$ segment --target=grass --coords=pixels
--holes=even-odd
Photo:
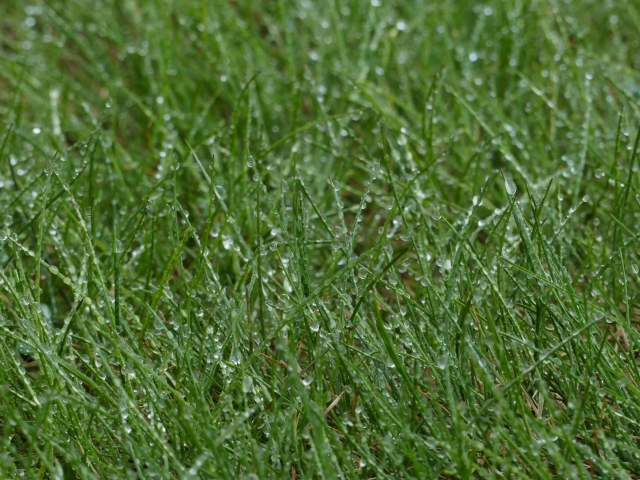
[[[102,2],[2,1],[0,13],[0,289],[0,478],[101,478],[640,478],[639,262],[640,15],[635,1],[556,0],[463,2],[282,0]]]

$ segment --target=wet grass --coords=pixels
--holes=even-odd
[[[32,478],[636,478],[640,477],[639,262],[640,15],[635,1],[519,1],[455,2],[373,1],[95,2],[53,0],[39,3],[3,2],[0,8],[0,399],[0,476]]]

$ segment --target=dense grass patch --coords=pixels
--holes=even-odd
[[[0,477],[51,478],[638,478],[640,474],[639,265],[640,11],[635,0],[440,1],[356,0],[121,1],[1,1],[0,25]]]

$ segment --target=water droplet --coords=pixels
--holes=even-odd
[[[302,379],[302,381],[303,385],[308,387],[313,381],[315,377],[307,375],[306,377]]]
[[[410,240],[413,233],[413,229],[409,229],[404,231],[401,233],[399,238],[403,241],[407,241]]]
[[[358,269],[358,277],[363,280],[365,279],[367,275],[367,271],[365,267],[360,266]]]
[[[448,354],[445,353],[439,357],[437,361],[437,365],[439,369],[443,370],[446,368],[448,361]]]
[[[509,177],[506,177],[504,181],[505,185],[505,189],[509,195],[515,195],[517,191],[517,187],[513,179]]]
[[[0,241],[3,242],[7,240],[8,236],[5,230],[0,230]]]
[[[219,185],[218,184],[215,188],[215,192],[217,197],[221,200],[227,199],[226,198],[226,190],[223,186]]]
[[[250,376],[245,376],[243,383],[243,390],[245,393],[249,393],[250,392],[253,385],[253,378]]]
[[[238,365],[240,364],[242,359],[241,356],[240,352],[238,350],[234,350],[231,355],[229,359],[229,362],[234,365]]]

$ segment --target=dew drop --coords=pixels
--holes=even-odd
[[[215,188],[216,195],[220,200],[224,200],[226,197],[226,191],[224,187],[220,185],[217,185]]]
[[[234,350],[231,355],[229,359],[229,362],[234,365],[239,365],[241,362],[241,356],[239,351],[238,350]]]
[[[243,385],[243,389],[244,393],[246,393],[250,392],[253,385],[253,379],[251,376],[247,376],[244,378]]]
[[[516,185],[513,179],[509,177],[508,177],[504,179],[505,185],[505,190],[506,190],[508,194],[512,196],[516,194],[517,190],[517,189]]]
[[[446,368],[448,360],[448,354],[445,353],[439,357],[437,361],[437,365],[439,369],[443,370]]]
[[[366,268],[361,266],[361,267],[358,268],[358,277],[363,280],[365,279],[367,275],[367,271]]]

